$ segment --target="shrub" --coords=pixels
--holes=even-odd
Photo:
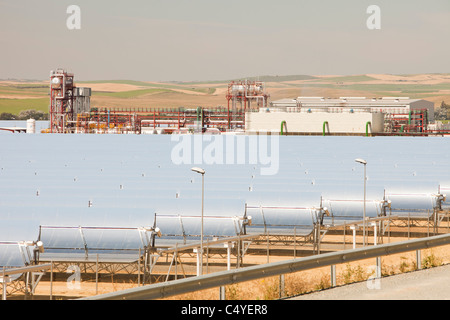
[[[39,110],[31,109],[27,110],[24,110],[20,112],[17,119],[20,120],[27,120],[31,118],[31,119],[40,120],[48,120],[48,114],[43,112]]]
[[[10,113],[4,112],[0,114],[0,120],[16,120],[19,118],[15,115]]]
[[[422,264],[422,268],[425,269],[426,269],[439,266],[442,265],[442,260],[439,258],[435,256],[433,252],[431,252],[430,255],[429,255],[423,259]]]

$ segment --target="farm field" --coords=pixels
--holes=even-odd
[[[294,98],[300,96],[314,96],[333,97],[350,96],[369,97],[402,96],[425,99],[434,102],[437,109],[443,101],[450,105],[450,74],[427,74],[407,75],[367,74],[365,75],[328,75],[312,76],[302,75],[280,76],[261,76],[247,79],[264,81],[271,100],[276,100],[284,98]],[[143,108],[154,108],[201,107],[210,108],[227,105],[226,95],[228,80],[220,81],[190,82],[150,82],[144,81],[120,80],[77,81],[75,76],[76,86],[92,87],[91,107]],[[18,114],[23,110],[34,109],[48,113],[48,80],[39,81],[23,80],[0,80],[0,113],[4,112]]]

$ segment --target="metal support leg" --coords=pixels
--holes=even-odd
[[[224,245],[227,249],[227,270],[231,270],[231,249],[233,246],[233,244],[231,243],[225,243]]]
[[[6,300],[7,292],[7,288],[6,277],[4,277],[1,282],[2,282],[3,291],[2,294],[2,300]]]
[[[10,277],[8,276],[4,276],[0,278],[0,282],[2,283],[3,289],[2,296],[2,300],[7,300],[7,285],[10,281]],[[3,273],[5,273],[5,267],[3,270]]]
[[[50,300],[54,299],[53,298],[53,261],[51,261],[50,278]]]
[[[353,232],[353,249],[357,248],[356,247],[356,234],[357,226],[355,225],[351,226],[350,228]]]
[[[45,273],[43,272],[32,272],[31,275],[32,282],[31,291],[32,296],[35,292],[35,290],[41,279]],[[37,275],[37,279],[36,277]]]
[[[374,228],[374,245],[377,245],[377,222],[374,222],[371,224]]]
[[[202,260],[201,262],[201,250],[200,248],[196,248],[195,250],[194,248],[194,252],[198,253],[197,254],[197,268],[196,272],[197,276],[200,276],[202,274],[201,269],[202,265],[201,267]]]

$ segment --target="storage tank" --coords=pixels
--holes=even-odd
[[[249,92],[253,94],[258,95],[263,93],[263,87],[260,85],[249,85],[248,90]]]
[[[26,132],[29,133],[34,134],[35,132],[36,123],[35,119],[28,119],[27,121]]]
[[[51,81],[52,87],[58,88],[61,84],[61,79],[58,77],[53,77]]]
[[[245,91],[245,86],[243,85],[233,85],[232,88],[232,93],[235,94],[243,94]]]

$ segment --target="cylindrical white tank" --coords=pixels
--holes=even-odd
[[[35,132],[35,121],[36,123],[35,119],[28,119],[27,122],[26,132],[29,133],[34,134]]]
[[[245,87],[242,85],[233,85],[232,88],[232,93],[235,94],[243,94],[245,90]]]
[[[58,77],[53,77],[51,81],[52,86],[55,87],[59,87],[61,84],[61,79]]]

